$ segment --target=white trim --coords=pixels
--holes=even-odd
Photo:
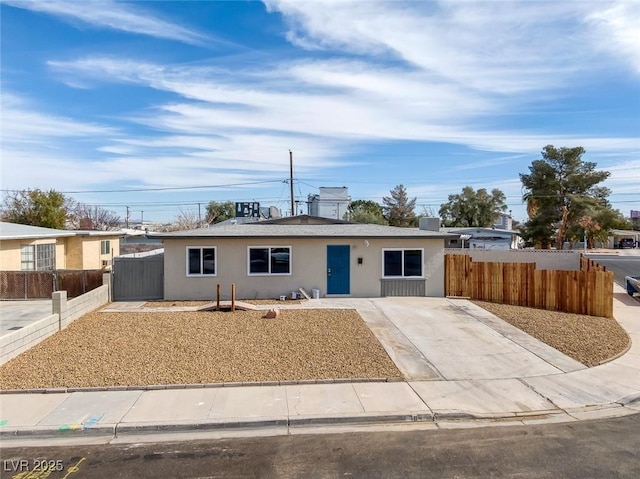
[[[405,248],[382,248],[381,254],[382,258],[381,265],[382,266],[381,277],[383,279],[425,279],[424,273],[425,271],[425,257],[424,248],[407,247]],[[404,251],[420,251],[422,256],[420,266],[421,264],[421,276],[406,276],[404,273]],[[385,251],[402,251],[402,274],[393,276],[385,276]]]
[[[292,276],[293,264],[292,258],[293,254],[292,251],[293,249],[291,245],[255,245],[251,246],[247,246],[247,276]],[[271,273],[271,250],[275,248],[287,248],[289,251],[289,273]],[[269,260],[268,264],[269,272],[263,273],[251,273],[250,268],[251,249],[268,249]]]
[[[212,245],[206,245],[202,246],[185,246],[185,271],[186,277],[192,278],[207,277],[213,277],[217,276],[218,262],[217,247]],[[214,249],[214,274],[202,274],[204,273],[194,274],[189,272],[189,250],[196,249],[200,250],[200,270],[203,271],[204,270],[202,249]]]

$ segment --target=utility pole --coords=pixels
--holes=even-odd
[[[129,206],[126,206],[126,211],[125,226],[128,230],[129,226]]]
[[[144,212],[145,211],[141,210],[141,228],[143,227],[144,219],[143,220],[144,216]]]
[[[198,203],[198,227],[199,229],[202,225],[201,224],[201,203]]]
[[[295,216],[294,193],[293,176],[293,159],[292,152],[293,151],[289,150],[290,156],[290,190],[291,208],[291,212],[292,216]]]

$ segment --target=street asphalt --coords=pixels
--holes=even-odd
[[[167,386],[151,386],[146,388],[66,389],[0,394],[0,437],[3,447],[17,447],[24,442],[49,444],[53,438],[79,443],[137,442],[169,433],[200,433],[222,435],[289,434],[325,428],[356,427],[374,424],[400,424],[431,428],[452,428],[505,423],[532,424],[624,416],[640,412],[640,306],[616,285],[613,315],[631,336],[632,346],[625,354],[603,365],[588,369],[465,300],[440,298],[319,299],[295,307],[340,307],[357,309],[407,379],[399,382],[349,380]],[[135,310],[140,304],[114,303],[108,309]]]

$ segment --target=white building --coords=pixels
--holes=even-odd
[[[349,196],[347,187],[319,187],[319,194],[313,194],[308,196],[308,215],[334,219],[342,219],[351,201],[351,197]]]

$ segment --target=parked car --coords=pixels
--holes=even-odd
[[[619,242],[619,248],[623,249],[626,248],[634,248],[635,246],[635,241],[631,238],[622,238]]]

